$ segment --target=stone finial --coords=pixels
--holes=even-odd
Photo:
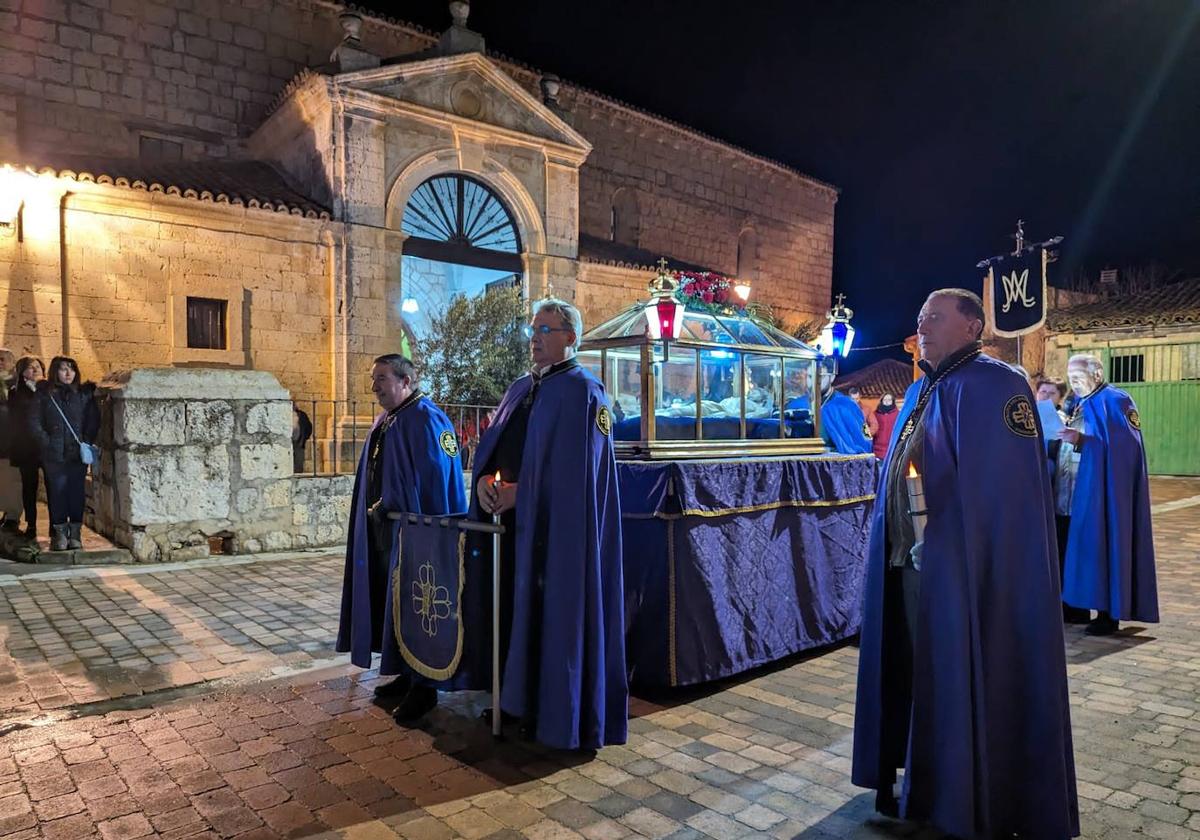
[[[357,13],[352,11],[344,11],[339,16],[339,22],[343,31],[343,37],[342,42],[358,42],[360,39],[363,20],[361,16]]]
[[[556,106],[559,104],[558,99],[558,94],[560,89],[561,83],[560,79],[554,74],[548,73],[543,75],[540,81],[543,102],[548,106]]]
[[[360,42],[363,20],[360,14],[348,10],[339,14],[339,23],[343,31],[342,39],[331,55],[331,61],[341,74],[369,68],[379,67],[381,63],[380,58],[366,50]]]
[[[437,50],[442,55],[452,55],[475,52],[482,53],[486,52],[484,39],[481,35],[468,29],[466,25],[471,5],[465,0],[453,0],[449,4],[453,24],[441,35]]]

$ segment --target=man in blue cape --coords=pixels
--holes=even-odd
[[[873,451],[869,428],[860,407],[852,398],[833,389],[834,372],[832,359],[824,359],[821,363],[819,383],[822,390],[821,411],[821,436],[834,452],[846,454],[865,454]],[[806,394],[789,400],[785,409],[811,409],[810,397]]]
[[[1147,469],[1139,415],[1130,395],[1104,381],[1104,364],[1089,355],[1076,355],[1068,362],[1068,381],[1076,397],[1066,427],[1058,433],[1062,441],[1057,457],[1056,494],[1061,532],[1066,534],[1063,577],[1063,598],[1065,603],[1084,610],[1096,609],[1098,614],[1085,631],[1093,635],[1109,635],[1117,630],[1121,619],[1156,623],[1159,619]]]
[[[578,363],[574,355],[584,328],[577,308],[561,300],[548,299],[536,304],[529,329],[533,370],[510,385],[476,453],[471,516],[478,518],[499,514],[506,531],[502,552],[503,600],[512,606],[501,614],[507,628],[501,702],[502,711],[521,720],[523,731],[545,745],[562,749],[592,749],[626,742],[628,697],[625,655],[620,511],[609,402],[601,383]]]
[[[414,363],[397,353],[377,357],[371,370],[373,392],[384,411],[376,420],[370,432],[359,463],[352,496],[341,610],[336,650],[351,653],[352,664],[369,669],[372,652],[382,653],[380,675],[398,674],[399,678],[376,689],[377,696],[402,698],[394,713],[398,720],[411,720],[436,705],[435,684],[413,674],[403,661],[397,646],[390,593],[398,523],[385,519],[387,510],[443,516],[464,513],[467,503],[456,434],[448,416],[417,389]]]
[[[935,291],[923,305],[917,324],[925,376],[908,389],[879,485],[869,547],[854,733],[852,782],[876,790],[879,812],[931,825],[960,838],[976,840],[1015,836],[1029,840],[1065,840],[1079,833],[1059,585],[1049,481],[1039,423],[1027,382],[1010,367],[979,352],[984,313],[978,296],[961,289]],[[899,767],[905,770],[898,797],[894,789]]]

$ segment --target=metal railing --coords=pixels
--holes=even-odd
[[[366,444],[370,426],[381,409],[374,400],[313,400],[293,400],[293,472],[297,475],[322,476],[353,474],[357,468],[361,445]],[[470,470],[479,438],[487,427],[495,406],[451,403],[438,403],[453,423],[457,436],[464,470]],[[304,431],[304,426],[296,412],[301,410],[309,426],[308,437],[298,441],[295,432],[297,425]]]

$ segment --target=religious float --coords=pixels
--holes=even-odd
[[[611,432],[617,454],[623,519],[628,665],[634,683],[644,687],[689,685],[726,677],[794,653],[841,641],[859,632],[860,598],[876,472],[875,457],[829,454],[820,435],[820,396],[815,387],[822,351],[779,330],[745,303],[749,288],[709,273],[668,272],[662,262],[649,297],[584,334],[578,358],[603,382],[612,402]],[[849,345],[848,320],[834,317],[823,336],[826,351]]]

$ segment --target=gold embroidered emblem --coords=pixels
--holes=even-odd
[[[1021,394],[1010,399],[1004,407],[1004,420],[1010,431],[1019,436],[1026,437],[1037,437],[1038,430],[1035,413],[1028,399]]]
[[[1135,408],[1129,408],[1126,413],[1126,418],[1130,426],[1135,429],[1141,431],[1140,416],[1138,412]]]
[[[459,453],[459,448],[456,436],[452,431],[448,430],[442,432],[439,438],[439,443],[444,452],[451,458],[455,457]]]
[[[606,405],[601,405],[598,409],[596,416],[596,424],[599,430],[606,436],[610,435],[612,427],[612,419],[610,411]]]
[[[902,428],[899,440],[904,442],[912,434],[915,428],[915,421],[911,416],[906,422]]]
[[[422,630],[430,637],[436,636],[438,621],[449,619],[451,604],[447,587],[438,585],[435,576],[435,571],[430,563],[425,563],[419,568],[417,581],[412,583],[413,610],[420,618]]]
[[[869,423],[864,422],[862,429],[863,435],[867,438],[871,438],[871,433]]]

